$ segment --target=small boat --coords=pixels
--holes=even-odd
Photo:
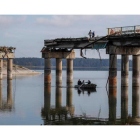
[[[97,85],[92,83],[90,84],[86,84],[80,85],[76,85],[73,87],[80,89],[78,88],[85,89],[96,89],[96,87]]]

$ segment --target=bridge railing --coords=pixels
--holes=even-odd
[[[128,34],[136,33],[140,33],[140,25],[136,25],[138,26],[131,26],[119,27],[111,28],[107,28],[108,32],[108,36],[109,35],[116,33],[117,35]]]

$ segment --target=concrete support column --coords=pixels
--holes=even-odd
[[[73,59],[67,59],[67,83],[73,83]]]
[[[0,80],[4,79],[3,78],[3,59],[0,59]]]
[[[139,86],[139,55],[133,55],[133,69],[132,82],[132,86],[137,87]]]
[[[62,84],[62,59],[60,59],[56,58],[56,84]]]
[[[67,97],[67,102],[66,102],[68,107],[71,107],[72,105],[73,93],[73,88],[69,87],[67,87],[67,95],[66,99]]]
[[[12,80],[8,80],[7,83],[7,103],[10,108],[12,108],[13,101],[12,98]]]
[[[43,59],[45,60],[44,64],[45,62],[44,73],[44,83],[47,84],[51,84],[51,59],[49,58],[47,59]]]
[[[117,55],[114,55],[110,54],[109,63],[109,88],[113,88],[117,87]]]
[[[129,55],[122,55],[121,62],[121,86],[125,87],[129,85]]]
[[[51,85],[47,84],[45,84],[44,89],[44,110],[47,121],[48,120],[50,119],[49,115],[50,117],[50,113],[51,99]]]
[[[109,88],[109,123],[111,124],[115,124],[116,120],[116,110],[117,96],[117,88]]]
[[[59,84],[60,85],[56,86],[56,109],[57,109],[61,108],[62,102],[62,87],[61,86],[63,85]]]
[[[72,88],[73,84],[74,83],[71,83],[67,85],[67,89],[66,94],[67,92],[66,101],[67,108],[72,116],[73,114],[74,116],[74,108],[72,104],[73,102],[73,86]]]
[[[134,118],[139,117],[139,87],[132,87],[132,117]]]
[[[126,124],[126,121],[128,117],[128,87],[121,87],[121,118],[123,123]]]
[[[3,82],[4,81],[0,80],[0,107],[2,110],[3,100]]]
[[[12,75],[13,63],[13,59],[9,58],[8,60],[7,58],[7,80],[12,80]]]

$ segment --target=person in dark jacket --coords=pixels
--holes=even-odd
[[[78,81],[78,85],[81,85],[82,84],[80,78]]]
[[[92,34],[92,38],[96,37],[95,36],[95,32],[93,30]]]
[[[91,82],[92,81],[88,80],[88,84],[91,84]]]

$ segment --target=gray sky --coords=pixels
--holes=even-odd
[[[89,30],[95,31],[95,35],[102,36],[106,35],[107,33],[107,28],[110,27],[131,26],[136,25],[140,25],[140,16],[138,15],[84,15],[75,16],[69,15],[36,15],[31,15],[26,16],[22,15],[21,16],[17,15],[13,15],[8,16],[6,15],[2,16],[1,14],[0,19],[0,46],[12,46],[17,48],[16,53],[16,57],[39,57],[40,59],[41,55],[40,50],[41,50],[44,44],[44,39],[52,39],[64,37],[83,37],[87,36],[88,38],[88,34]],[[88,50],[86,56],[89,58],[99,58],[97,51],[93,50]],[[103,58],[108,58],[108,55],[106,55],[104,50],[100,50],[102,59]],[[80,57],[80,51],[76,50],[76,57]]]

